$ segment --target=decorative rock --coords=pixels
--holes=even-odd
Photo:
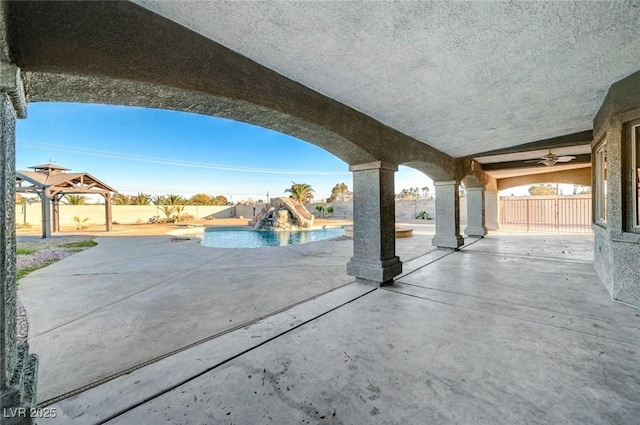
[[[290,198],[275,198],[271,200],[271,206],[267,209],[263,207],[263,212],[254,218],[250,223],[257,230],[289,231],[313,227],[314,216],[300,203]]]

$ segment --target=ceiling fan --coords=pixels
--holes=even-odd
[[[552,166],[559,162],[568,162],[576,158],[575,156],[562,156],[558,157],[549,150],[549,153],[539,158],[534,160],[526,161],[524,162],[530,163],[534,162],[538,164],[542,164],[546,166]]]

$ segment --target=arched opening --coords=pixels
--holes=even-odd
[[[263,250],[203,249],[191,235],[175,238],[165,235],[138,234],[122,228],[159,228],[146,222],[158,210],[156,205],[116,205],[113,218],[121,224],[112,238],[100,232],[97,246],[65,261],[59,262],[21,279],[19,293],[27,309],[31,323],[30,345],[40,356],[39,402],[47,403],[74,390],[95,383],[221,333],[226,332],[352,281],[343,269],[353,250],[351,240],[343,238],[321,242],[316,250],[305,246],[306,256],[290,247],[274,248],[278,255]],[[123,196],[136,197],[176,194],[186,200],[199,193],[226,197],[231,204],[219,207],[239,212],[229,219],[246,222],[251,218],[241,211],[253,206],[252,202],[284,195],[292,180],[312,185],[317,200],[329,198],[332,188],[343,181],[351,187],[351,176],[344,162],[309,143],[250,125],[181,112],[85,104],[53,104],[31,104],[30,119],[18,122],[18,164],[33,162],[33,155],[44,155],[79,169],[85,166],[111,183]],[[325,224],[348,222],[340,217],[321,217]],[[224,142],[227,149],[214,151],[208,149]],[[205,210],[216,206],[192,205],[191,209]],[[197,219],[171,225],[200,224]],[[76,120],[59,121],[58,117],[72,115]],[[227,220],[223,216],[213,219],[211,224]],[[76,213],[83,220],[86,214]],[[41,127],[34,133],[32,126]]]
[[[324,149],[363,172],[361,181],[370,179],[378,184],[387,182],[394,166],[409,158],[414,162],[429,158],[441,169],[453,169],[453,161],[450,157],[361,113],[295,82],[175,23],[131,3],[45,3],[8,2],[2,4],[8,21],[6,35],[12,69],[20,70],[29,102],[76,102],[159,108],[226,118],[256,125],[300,138]],[[184,297],[184,288],[176,279],[173,296],[163,297],[149,281],[154,276],[182,271],[185,276],[200,276],[204,279],[231,277],[248,261],[231,255],[225,258],[224,267],[208,271],[209,254],[178,255],[189,247],[188,240],[173,246],[176,251],[173,255],[156,255],[156,270],[119,280],[123,303],[135,303],[135,294],[142,294],[170,308],[180,304],[170,302],[177,297]],[[399,262],[383,241],[372,251],[366,237],[354,243],[359,261],[352,275],[384,284],[400,272]],[[103,248],[112,248],[109,263],[100,265],[90,274],[81,274],[67,270],[67,284],[119,272],[108,269],[116,264],[122,264],[120,271],[135,273],[135,261],[141,254],[154,256],[160,247],[151,243],[143,248],[127,246],[122,249],[114,248],[116,238],[106,239]],[[118,334],[123,341],[132,337],[122,325],[125,321],[143,323],[144,330],[135,346],[144,346],[156,331],[174,324],[183,330],[184,324],[171,320],[152,324],[141,315],[129,316],[125,310],[115,323],[106,323],[101,332]],[[191,312],[204,314],[212,310],[207,298],[199,298],[189,305]],[[56,359],[68,359],[58,363],[79,374],[90,373],[62,353],[57,353]],[[113,349],[97,332],[90,332],[94,349],[104,352]],[[105,313],[95,296],[84,307],[83,314]],[[326,272],[307,273],[305,279],[326,287]],[[382,223],[385,212],[381,199],[375,198],[373,218]],[[337,249],[329,249],[335,261],[330,267],[331,272],[344,266],[344,260],[336,257]],[[82,324],[70,316],[58,324],[58,330]],[[130,352],[120,346],[120,353],[111,353],[108,358],[130,358]],[[54,364],[42,356],[40,371],[51,370]],[[254,279],[270,281],[270,272],[255,272]],[[331,286],[352,279],[340,272],[340,278],[332,280]],[[202,331],[213,319],[199,321],[194,329]],[[279,280],[280,287],[270,293],[289,295]],[[382,140],[399,148],[392,150],[385,149]],[[380,236],[381,226],[367,226],[375,232]],[[220,290],[234,291],[235,287],[231,284]],[[170,311],[168,317],[180,315],[178,311]],[[369,212],[367,205],[358,209]],[[36,342],[31,349],[39,352]],[[268,263],[273,268],[284,265]],[[236,311],[245,312],[240,305]],[[364,181],[360,190],[369,184]]]

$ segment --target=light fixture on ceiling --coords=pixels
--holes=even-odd
[[[558,157],[549,150],[549,153],[539,158],[534,160],[524,161],[528,163],[533,163],[542,164],[546,166],[552,166],[559,162],[564,163],[568,162],[576,158],[575,156],[562,156]]]

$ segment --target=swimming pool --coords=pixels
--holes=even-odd
[[[344,235],[344,229],[341,227],[296,231],[268,231],[238,228],[206,228],[202,237],[201,245],[206,247],[229,248],[252,248],[301,244],[342,236]]]

